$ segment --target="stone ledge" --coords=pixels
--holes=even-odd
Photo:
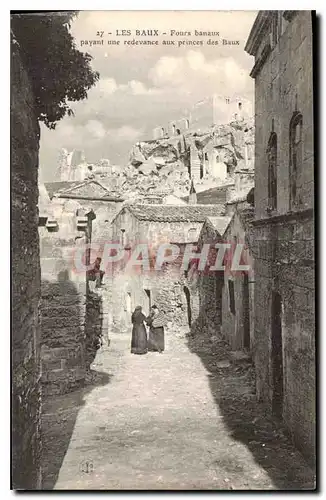
[[[254,226],[267,225],[280,222],[294,221],[299,220],[313,218],[314,214],[314,209],[310,207],[309,209],[299,210],[295,212],[288,212],[284,214],[280,214],[272,215],[268,217],[260,219],[255,219],[251,222]]]

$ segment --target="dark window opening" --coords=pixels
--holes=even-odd
[[[126,240],[126,238],[125,229],[121,229],[121,236],[120,241],[123,248],[125,248]]]
[[[229,305],[230,311],[234,316],[235,314],[235,299],[234,286],[234,282],[231,280],[228,281],[229,297]]]
[[[298,178],[301,171],[302,165],[302,150],[303,146],[302,135],[302,129],[303,121],[302,114],[298,112],[295,112],[291,120],[289,133],[290,133],[289,143],[290,143],[290,201],[290,208],[294,207],[297,203],[297,188]]]
[[[272,37],[273,47],[278,43],[279,35],[279,18],[278,13],[277,11],[273,13],[272,22]]]
[[[238,109],[241,110],[242,108],[242,104],[240,101],[238,104]]]

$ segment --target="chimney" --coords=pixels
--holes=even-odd
[[[196,192],[194,186],[193,180],[191,180],[190,192],[189,193],[188,203],[193,205],[197,204],[197,197]]]

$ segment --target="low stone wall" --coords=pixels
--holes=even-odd
[[[85,359],[87,370],[93,362],[95,358],[97,350],[105,343],[108,344],[108,337],[104,318],[103,305],[103,292],[99,290],[90,291],[89,289],[86,298],[86,307],[85,330]]]
[[[86,371],[85,362],[84,328],[86,300],[84,286],[79,289],[69,280],[63,280],[59,282],[54,282],[42,280],[41,322],[42,334],[42,347],[41,351],[42,361],[42,383],[44,395],[63,394],[81,386],[85,378]]]
[[[42,273],[41,292],[42,296],[40,305],[41,329],[42,385],[44,395],[63,394],[81,386],[85,379],[86,373],[85,350],[85,325],[86,303],[86,274],[74,272],[72,256],[76,248],[76,242],[74,237],[68,237],[65,233],[65,226],[59,221],[59,231],[49,234],[45,228],[41,228],[41,265]],[[85,236],[77,240],[80,244],[85,243]]]

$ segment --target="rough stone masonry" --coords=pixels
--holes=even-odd
[[[32,88],[26,71],[22,63],[17,42],[12,37],[11,78],[11,156],[12,222],[13,231],[12,239],[12,387],[12,486],[16,489],[37,489],[40,485],[40,350],[39,344],[40,338],[38,309],[40,290],[40,273],[38,223],[38,173],[39,127],[33,104]]]

